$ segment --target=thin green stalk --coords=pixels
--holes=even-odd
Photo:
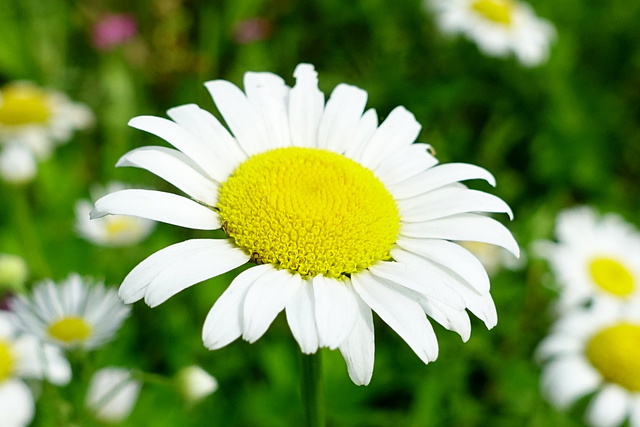
[[[322,372],[322,361],[320,349],[314,354],[309,355],[301,354],[301,390],[302,398],[305,410],[306,427],[325,427],[325,405],[323,389]]]

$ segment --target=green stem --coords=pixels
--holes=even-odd
[[[322,361],[320,349],[314,354],[309,355],[301,354],[301,390],[302,398],[305,410],[306,424],[307,427],[325,427],[325,407],[322,377]]]

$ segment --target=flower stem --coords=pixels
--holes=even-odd
[[[26,192],[26,188],[15,188],[13,196],[14,216],[14,220],[22,242],[25,253],[24,254],[28,261],[34,277],[39,279],[51,276],[51,271],[42,250],[42,248],[38,232],[35,227],[35,222],[32,215],[31,208]]]
[[[322,373],[322,361],[320,349],[314,354],[309,355],[301,354],[301,390],[302,398],[305,410],[306,427],[325,427],[325,406],[323,390]]]

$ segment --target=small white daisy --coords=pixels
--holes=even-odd
[[[200,401],[214,392],[218,389],[218,383],[216,379],[198,365],[192,365],[183,368],[176,374],[175,379],[178,390],[180,394],[184,398],[186,402],[194,404]]]
[[[141,386],[141,382],[132,378],[131,373],[128,369],[116,367],[105,367],[95,372],[91,379],[87,393],[86,402],[86,406],[93,414],[96,419],[106,423],[117,423],[122,421],[130,415],[137,401]]]
[[[92,193],[92,201],[86,200],[81,200],[77,202],[75,207],[76,213],[76,229],[79,235],[85,239],[96,245],[108,247],[116,247],[133,245],[142,241],[152,232],[155,226],[156,222],[145,218],[125,215],[113,215],[94,220],[90,220],[90,212],[93,208],[93,202],[104,195],[125,189],[125,185],[118,182],[111,182],[103,188],[96,187]]]
[[[490,56],[505,57],[512,51],[524,66],[533,66],[541,64],[547,60],[551,42],[555,37],[555,30],[552,24],[547,21],[536,16],[531,7],[525,2],[514,0],[426,0],[427,7],[433,10],[436,14],[437,23],[443,32],[449,34],[463,34],[476,43],[481,51]]]
[[[640,233],[631,225],[615,214],[608,214],[601,217],[590,207],[578,207],[561,212],[558,216],[556,226],[557,243],[547,242],[537,242],[534,247],[537,254],[547,259],[561,289],[559,303],[560,309],[575,305],[587,303],[591,298],[607,298],[617,300],[640,300]]]
[[[315,353],[319,347],[340,348],[354,383],[368,384],[375,364],[372,310],[388,323],[425,363],[435,360],[439,351],[435,334],[426,314],[468,340],[471,326],[467,308],[491,327],[497,323],[496,309],[489,292],[489,279],[480,262],[466,250],[449,240],[476,240],[503,246],[517,255],[518,245],[503,224],[475,212],[505,212],[511,215],[509,207],[497,197],[467,188],[458,181],[479,178],[494,184],[494,178],[483,168],[465,164],[438,165],[427,144],[413,144],[422,127],[404,107],[395,108],[379,126],[375,110],[364,111],[368,93],[356,87],[340,83],[327,101],[318,88],[317,74],[312,65],[300,64],[295,71],[296,84],[291,88],[279,77],[270,73],[245,73],[245,92],[227,81],[218,80],[205,83],[232,134],[212,114],[192,104],[168,110],[173,121],[151,116],[135,117],[129,125],[160,136],[178,149],[150,146],[130,151],[118,164],[147,169],[184,191],[189,197],[156,191],[130,189],[112,193],[95,202],[94,218],[110,214],[135,215],[193,229],[224,230],[228,239],[194,239],[175,244],[150,256],[129,273],[118,293],[127,304],[143,299],[154,308],[187,287],[250,262],[257,264],[239,274],[211,309],[204,324],[203,339],[208,349],[218,349],[241,337],[252,343],[261,337],[283,309],[291,330],[304,353]]]
[[[33,336],[19,335],[13,324],[11,312],[0,311],[0,425],[4,427],[23,427],[29,425],[34,415],[34,398],[29,388],[23,379],[45,379],[56,385],[65,385],[70,381],[71,375],[70,365],[57,347],[43,343]]]
[[[640,311],[637,304],[616,304],[610,301],[599,300],[592,307],[576,307],[557,321],[551,332],[540,345],[537,352],[538,358],[546,362],[542,376],[542,389],[549,401],[561,410],[566,409],[583,396],[595,392],[586,412],[586,422],[592,426],[603,427],[612,427],[622,424],[628,416],[631,427],[640,427]]]
[[[130,312],[130,307],[123,304],[119,299],[115,290],[107,288],[101,283],[82,278],[76,274],[72,274],[58,285],[51,280],[46,280],[32,288],[30,296],[20,295],[10,300],[9,304],[21,329],[43,340],[51,342],[65,348],[78,348],[89,350],[99,346],[112,339]]]
[[[43,160],[49,157],[55,146],[68,141],[75,130],[85,128],[93,123],[93,115],[86,105],[70,101],[63,93],[40,88],[29,82],[18,81],[6,85],[0,88],[0,143],[10,144],[17,143],[27,147],[37,159]]]

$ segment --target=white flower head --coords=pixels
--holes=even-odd
[[[198,365],[192,365],[180,369],[176,375],[175,379],[179,392],[188,403],[196,403],[213,393],[218,389],[218,383],[216,379]]]
[[[0,88],[0,143],[15,144],[20,144],[29,149],[37,159],[44,160],[50,156],[55,146],[66,142],[70,139],[74,130],[89,127],[93,122],[93,115],[87,106],[70,101],[66,95],[56,91],[40,88],[30,82],[22,81],[16,81],[8,84]]]
[[[592,298],[605,298],[619,301],[628,300],[640,300],[640,237],[640,233],[630,224],[625,222],[619,215],[607,214],[601,217],[590,207],[578,207],[563,211],[558,215],[556,226],[557,243],[547,242],[536,242],[535,251],[541,256],[547,259],[561,289],[558,303],[560,309],[589,302]]]
[[[95,372],[90,382],[86,400],[86,406],[93,414],[96,419],[106,423],[117,423],[122,421],[130,415],[137,401],[142,382],[132,378],[131,373],[128,369],[116,367],[105,367]]]
[[[549,55],[550,43],[555,37],[555,29],[551,23],[536,16],[531,7],[526,2],[515,0],[426,0],[427,6],[435,12],[438,25],[445,34],[462,34],[474,41],[482,52],[490,56],[505,57],[512,51],[523,66],[536,66],[546,61]]]
[[[81,278],[78,274],[72,274],[58,285],[51,280],[45,280],[33,288],[30,296],[20,295],[10,300],[9,304],[21,329],[40,338],[65,348],[78,348],[89,350],[97,347],[112,339],[130,312],[130,307],[123,304],[118,297],[115,289],[106,288],[101,282]]]
[[[130,246],[138,243],[145,239],[154,229],[156,222],[149,219],[126,215],[113,215],[93,220],[90,219],[90,212],[93,208],[93,202],[104,195],[113,192],[122,190],[126,188],[124,184],[117,182],[110,182],[103,188],[96,187],[92,193],[92,201],[83,199],[78,201],[75,208],[76,212],[76,229],[79,235],[85,239],[96,245],[108,247]]]
[[[537,357],[546,363],[542,374],[542,391],[551,403],[563,411],[580,398],[594,392],[586,413],[586,421],[589,425],[614,427],[621,424],[628,416],[631,427],[640,427],[640,311],[637,304],[618,304],[605,300],[600,300],[590,307],[577,307],[567,313],[557,321],[551,332],[542,342],[537,351]]]
[[[23,379],[46,379],[55,385],[65,385],[70,381],[71,375],[70,365],[58,348],[49,344],[43,343],[33,336],[19,335],[13,324],[13,319],[11,313],[4,311],[0,311],[0,425],[8,427],[23,427],[29,425],[34,415],[34,398],[29,388]]]
[[[22,184],[27,183],[33,180],[37,173],[37,163],[34,155],[29,148],[21,144],[13,142],[4,147],[0,146],[0,177],[6,182],[16,184]]]
[[[147,116],[131,119],[132,126],[160,136],[177,148],[144,147],[131,151],[119,161],[119,166],[134,166],[151,171],[182,190],[188,197],[163,192],[131,189],[113,193],[97,200],[93,217],[126,213],[194,229],[225,231],[227,239],[201,238],[174,244],[150,256],[129,273],[118,293],[127,304],[143,299],[153,308],[187,287],[250,262],[255,265],[239,274],[211,309],[204,323],[203,338],[206,348],[219,349],[240,337],[252,343],[261,337],[283,309],[293,335],[305,354],[315,353],[321,346],[341,350],[354,383],[368,384],[374,368],[374,339],[372,310],[388,323],[425,363],[435,360],[439,351],[436,336],[427,315],[468,340],[471,328],[467,308],[492,328],[497,322],[496,309],[489,292],[489,278],[479,261],[466,250],[449,240],[477,240],[503,246],[515,254],[520,250],[511,234],[501,223],[475,212],[505,212],[511,215],[510,208],[498,197],[468,189],[458,181],[479,178],[495,184],[492,175],[482,168],[465,164],[438,165],[426,144],[414,143],[421,128],[413,115],[403,107],[395,108],[380,126],[375,110],[364,111],[368,93],[354,86],[338,84],[327,102],[318,88],[317,74],[312,65],[300,64],[295,71],[296,84],[291,88],[278,76],[265,72],[246,72],[243,91],[227,81],[218,80],[205,83],[231,133],[212,114],[192,104],[173,108],[168,113],[173,120]]]

